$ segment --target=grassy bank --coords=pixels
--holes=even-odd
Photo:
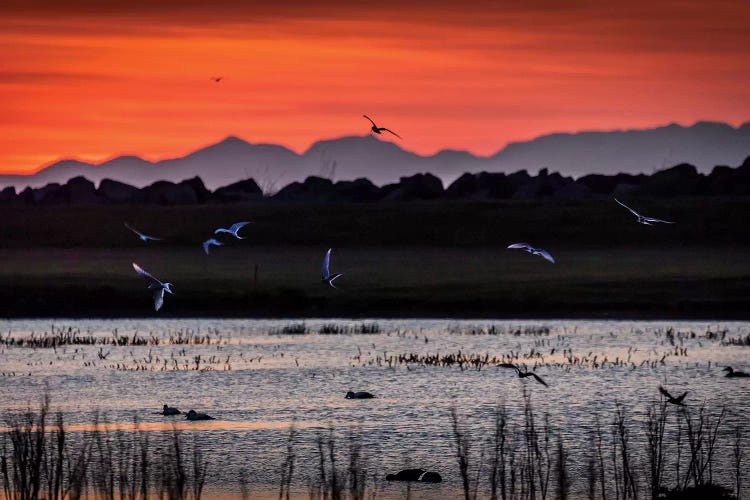
[[[116,207],[6,208],[0,226],[0,316],[125,316],[153,314],[148,293],[129,265],[134,260],[161,279],[175,283],[176,297],[168,296],[161,315],[202,316],[587,317],[704,317],[747,318],[750,293],[750,234],[745,228],[750,212],[750,204],[741,199],[640,200],[638,208],[651,215],[677,220],[677,224],[654,227],[637,224],[629,213],[610,200],[579,202],[428,203],[334,204],[316,205],[267,202],[249,205],[166,207]],[[216,228],[242,219],[255,222],[243,230],[247,240],[230,240],[206,258],[199,245]],[[332,271],[345,273],[334,291],[320,284],[319,273],[323,252],[334,246]],[[556,265],[504,247],[520,240],[548,249],[557,259]],[[165,240],[143,244],[122,225],[124,221]]]

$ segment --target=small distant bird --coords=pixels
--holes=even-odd
[[[731,366],[728,366],[722,370],[728,372],[725,376],[725,377],[730,378],[743,378],[750,377],[750,374],[741,371],[737,371],[732,368]]]
[[[531,376],[532,377],[539,383],[545,386],[546,387],[548,387],[548,384],[540,377],[533,372],[529,372],[528,370],[524,371],[521,370],[518,366],[514,365],[514,367],[516,370],[519,378],[526,378]]]
[[[157,311],[162,307],[165,291],[171,294],[175,294],[171,289],[172,283],[166,282],[162,282],[143,269],[135,263],[132,263],[134,270],[149,281],[149,284],[147,288],[153,291],[154,302],[155,310]]]
[[[213,238],[207,240],[202,243],[203,248],[206,255],[209,255],[209,250],[210,246],[223,246],[223,243]]]
[[[364,391],[354,392],[350,391],[346,393],[345,399],[370,399],[375,397],[374,395],[368,392]]]
[[[342,273],[338,273],[331,275],[329,268],[330,264],[330,257],[332,249],[329,248],[324,258],[322,269],[322,281],[326,283],[333,288],[337,288],[333,284],[334,280],[343,275]]]
[[[150,240],[156,241],[160,241],[161,239],[144,234],[130,226],[126,221],[124,224],[126,228],[127,228],[138,236],[142,241],[146,242]]]
[[[507,249],[521,249],[533,255],[537,255],[542,257],[551,263],[555,263],[554,259],[546,250],[540,249],[535,248],[526,243],[516,243],[508,246]]]
[[[687,391],[678,397],[674,397],[670,395],[668,391],[661,386],[659,386],[659,390],[662,395],[666,398],[668,403],[680,406],[684,406],[683,401],[688,393]]]
[[[400,136],[391,130],[387,128],[383,127],[378,127],[373,120],[366,115],[362,115],[364,117],[372,123],[371,131],[377,134],[380,134],[385,131],[390,133],[400,139],[402,139],[401,136]]]
[[[168,416],[177,415],[181,414],[181,413],[177,408],[173,407],[169,407],[166,403],[163,407],[162,415]]]
[[[186,418],[188,420],[212,420],[215,418],[203,413],[198,413],[194,410],[191,410],[187,413]]]
[[[226,233],[230,234],[234,236],[238,239],[246,239],[238,235],[238,231],[245,226],[251,222],[239,222],[234,224],[229,228],[219,228],[215,230],[214,234]]]
[[[643,216],[634,210],[618,200],[619,199],[613,198],[616,202],[631,212],[637,218],[637,222],[643,224],[647,225],[651,225],[654,223],[675,224],[673,222],[659,219]]]
[[[215,83],[220,83],[223,79],[222,75],[217,77],[211,77],[210,79]]]

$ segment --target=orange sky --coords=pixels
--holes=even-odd
[[[248,0],[116,1],[103,8],[94,0],[5,0],[0,7],[0,172],[29,172],[63,156],[98,161],[120,154],[135,154],[152,159],[181,155],[232,134],[253,142],[276,142],[301,152],[317,139],[367,133],[369,125],[360,115],[366,113],[404,137],[403,147],[424,154],[450,147],[490,155],[510,141],[528,139],[548,132],[640,127],[705,120],[725,121],[735,126],[750,119],[750,2],[739,0],[700,2],[690,0],[572,1],[545,0],[493,2],[373,2],[344,1],[319,3],[279,0],[267,7],[248,5]],[[215,74],[226,78],[217,85],[208,79]]]

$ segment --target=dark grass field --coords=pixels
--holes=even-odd
[[[583,203],[416,203],[345,205],[262,204],[225,206],[89,208],[42,208],[4,210],[0,233],[0,317],[139,316],[154,314],[145,282],[132,271],[133,260],[163,280],[174,282],[175,296],[168,296],[160,316],[242,316],[549,317],[658,317],[745,318],[750,316],[750,241],[746,230],[750,206],[745,200],[696,200],[638,202],[646,214],[678,221],[676,225],[652,227],[636,224],[629,214],[606,200]],[[244,219],[255,223],[245,228],[246,241],[223,238],[228,243],[205,257],[199,245],[214,228]],[[332,271],[344,273],[335,291],[320,283],[321,258],[328,247],[333,246]],[[547,248],[558,259],[556,264],[504,247],[519,240]],[[126,220],[145,232],[167,238],[162,242],[142,243],[121,225]]]

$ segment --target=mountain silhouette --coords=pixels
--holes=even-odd
[[[665,166],[685,162],[696,166],[700,172],[709,172],[714,165],[737,165],[750,154],[750,121],[736,128],[719,122],[698,122],[688,127],[675,124],[649,129],[548,134],[529,141],[511,143],[493,155],[483,158],[464,151],[444,150],[430,156],[422,156],[404,149],[398,144],[377,139],[373,136],[350,136],[315,142],[302,155],[276,144],[254,144],[233,136],[182,157],[152,162],[133,156],[120,156],[99,164],[70,160],[59,161],[31,175],[0,175],[0,187],[13,186],[20,190],[27,186],[38,187],[51,183],[63,184],[73,177],[83,176],[97,184],[106,178],[141,187],[163,180],[176,182],[199,176],[210,190],[252,177],[265,192],[273,192],[294,181],[301,181],[311,175],[340,180],[367,178],[378,185],[396,182],[402,177],[429,171],[448,185],[465,172],[514,172],[525,169],[534,172],[544,167],[568,176],[579,177],[588,174],[651,173]]]

